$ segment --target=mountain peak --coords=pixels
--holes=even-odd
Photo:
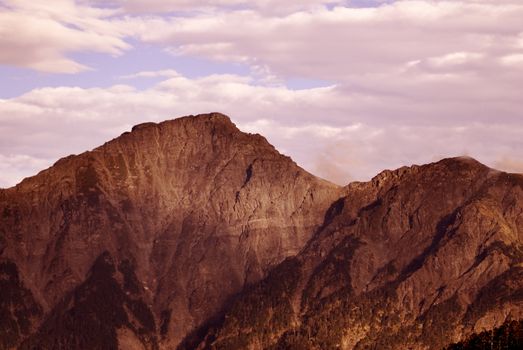
[[[161,162],[177,161],[181,158],[193,158],[194,165],[208,161],[212,161],[213,157],[223,159],[238,153],[250,156],[257,154],[261,157],[270,157],[293,162],[290,158],[280,154],[262,135],[245,133],[239,130],[229,117],[221,113],[211,113],[185,116],[160,122],[146,122],[135,125],[132,129],[94,149],[77,155],[69,155],[58,160],[49,168],[40,172],[42,176],[48,175],[58,168],[65,168],[69,167],[71,171],[79,166],[84,166],[88,163],[93,164],[95,172],[100,166],[110,173],[114,170],[118,173],[122,170],[114,169],[114,157],[157,159]],[[33,176],[23,180],[20,184],[30,188],[34,187]],[[199,159],[195,154],[200,154]]]
[[[138,124],[132,127],[132,131],[136,131],[145,129],[149,128],[160,127],[171,124],[178,125],[190,125],[194,127],[203,126],[211,124],[215,125],[221,125],[225,126],[229,128],[233,128],[239,131],[236,126],[227,115],[217,112],[212,112],[210,113],[184,116],[170,120],[167,120],[159,123],[153,122],[146,122]]]
[[[144,339],[135,326],[154,328],[154,323],[148,321],[136,326],[121,320],[138,318],[134,311],[116,321],[105,323],[106,314],[96,314],[91,329],[97,329],[98,323],[125,329],[142,343],[157,344],[160,327],[165,337],[165,348],[175,348],[182,338],[221,309],[229,298],[245,286],[263,278],[271,268],[301,249],[320,225],[326,209],[339,195],[339,187],[317,178],[300,168],[288,157],[282,155],[261,136],[241,132],[226,115],[212,113],[153,123],[145,123],[91,151],[67,158],[0,195],[0,234],[0,249],[3,259],[14,262],[24,286],[20,293],[30,290],[34,302],[45,310],[47,318],[38,320],[43,328],[28,341],[42,349],[48,346],[46,333],[51,321],[65,325],[71,317],[80,324],[87,321],[59,301],[65,299],[76,308],[92,308],[91,301],[99,298],[91,271],[105,269],[103,282],[112,287],[117,295],[130,295],[128,305],[115,304],[119,314],[127,307],[138,307],[145,317],[157,321],[158,331],[151,339]],[[56,333],[54,340],[68,348],[74,346],[75,337]],[[110,266],[96,264],[102,254],[115,263]]]
[[[141,145],[147,147],[161,145],[161,152],[169,152],[170,148],[175,148],[183,143],[185,152],[193,148],[203,148],[208,147],[210,152],[248,152],[256,149],[258,153],[263,152],[279,157],[283,156],[261,135],[246,133],[239,130],[229,117],[221,113],[215,112],[211,113],[186,116],[157,123],[153,122],[143,123],[133,126],[130,132],[126,132],[93,151],[105,151],[109,148],[116,148],[125,153],[125,148],[132,148]]]
[[[455,156],[457,157],[453,157],[445,158],[435,163],[440,163],[450,165],[450,164],[454,164],[455,166],[459,166],[478,169],[488,169],[490,168],[476,159],[470,156]]]

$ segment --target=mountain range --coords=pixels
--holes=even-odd
[[[449,158],[430,164],[383,171],[368,182],[354,182],[342,187],[316,177],[276,150],[262,135],[243,133],[224,114],[212,113],[153,123],[144,123],[91,151],[62,158],[51,167],[9,189],[0,189],[0,349],[441,349],[496,329],[509,329],[514,346],[522,345],[521,324],[523,317],[523,175],[500,172],[467,157]]]

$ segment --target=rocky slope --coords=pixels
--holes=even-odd
[[[158,123],[145,123],[92,151],[62,159],[52,167],[10,189],[0,190],[0,349],[204,349],[437,349],[523,316],[523,176],[497,172],[467,158],[448,159],[432,164],[383,172],[367,183],[354,183],[342,188],[308,174],[289,158],[278,153],[262,136],[241,133],[224,114],[213,113]]]
[[[244,292],[228,310],[220,325],[210,330],[203,338],[199,348],[227,349],[439,349],[479,332],[500,326],[507,320],[523,319],[523,176],[494,171],[469,158],[454,158],[427,165],[382,172],[369,183],[353,183],[346,188],[347,194],[332,205],[324,224],[300,254],[283,262],[264,280]]]
[[[322,221],[326,209],[339,195],[339,187],[306,173],[289,158],[278,153],[262,136],[241,133],[225,115],[215,113],[162,122],[143,124],[92,151],[62,159],[52,167],[10,189],[0,190],[0,348],[42,348],[46,349],[99,348],[151,349],[176,347],[182,340],[226,306],[229,298],[248,284],[258,281],[273,267],[302,248]]]

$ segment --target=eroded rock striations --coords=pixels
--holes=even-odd
[[[173,348],[193,330],[199,327],[224,307],[229,298],[245,285],[263,278],[269,269],[301,249],[321,222],[325,211],[338,194],[338,187],[306,173],[289,158],[278,153],[261,135],[242,134],[226,116],[217,113],[183,118],[156,124],[144,124],[92,151],[62,159],[52,167],[0,193],[1,281],[10,288],[0,307],[10,311],[1,316],[3,325],[0,349],[20,344],[22,348],[101,348],[102,341],[110,348],[120,344],[125,348]]]
[[[201,348],[226,349],[440,349],[472,334],[500,326],[507,320],[523,319],[523,176],[504,173],[490,169],[470,158],[454,158],[427,165],[382,172],[369,183],[354,183],[347,186],[345,196],[334,203],[323,226],[298,255],[283,262],[263,281],[245,291],[228,310],[221,325],[209,331],[200,344]]]
[[[275,150],[262,136],[243,133],[224,115],[214,113],[140,125],[95,150],[60,160],[54,166],[12,188],[0,190],[0,349],[187,349],[198,348],[231,349],[289,349],[370,348],[413,349],[440,348],[479,332],[501,326],[504,322],[523,318],[523,176],[494,171],[469,158],[454,158],[432,164],[383,172],[371,181],[340,187],[312,176]]]

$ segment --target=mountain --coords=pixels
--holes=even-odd
[[[0,349],[246,349],[319,349],[342,348],[411,349],[441,348],[503,325],[507,321],[523,319],[523,176],[494,171],[469,158],[446,159],[436,163],[383,172],[369,182],[340,187],[309,174],[272,147],[263,136],[243,133],[223,114],[214,113],[140,125],[92,151],[62,159],[53,166],[11,188],[0,190]]]
[[[368,183],[354,183],[346,186],[346,195],[332,204],[324,223],[298,255],[287,259],[270,273],[263,281],[249,288],[232,304],[219,325],[207,331],[200,348],[223,349],[440,349],[472,334],[500,326],[507,320],[523,319],[523,176],[507,174],[490,169],[470,158],[454,158],[427,165],[382,172]]]
[[[112,348],[119,344],[126,348],[173,348],[189,333],[223,308],[230,297],[241,290],[245,285],[260,280],[273,267],[302,248],[322,221],[324,211],[339,194],[338,187],[308,174],[287,157],[280,154],[262,136],[241,133],[225,115],[214,113],[164,122],[143,124],[92,151],[62,159],[50,168],[12,188],[0,191],[0,238],[2,288],[0,348],[8,348],[21,343],[21,348]]]

